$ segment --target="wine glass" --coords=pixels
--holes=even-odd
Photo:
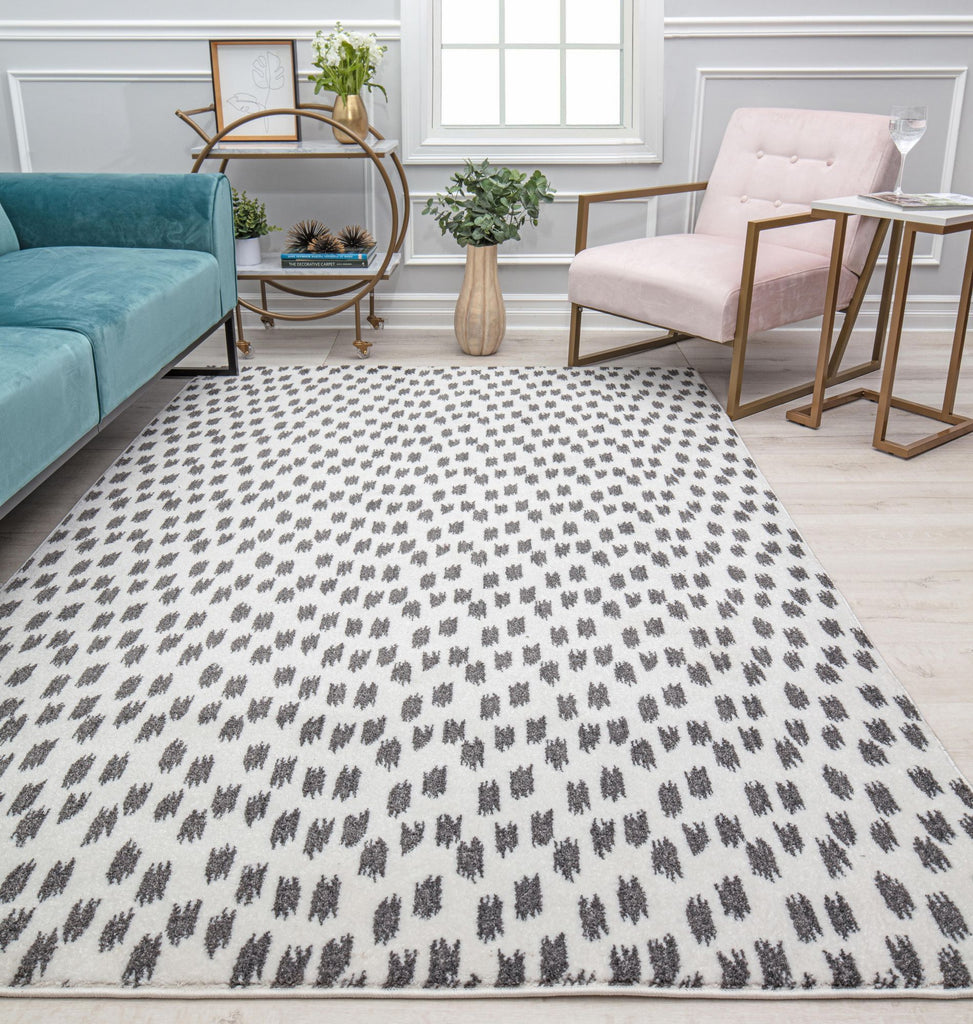
[[[893,106],[889,124],[890,136],[902,156],[894,193],[897,197],[903,194],[901,187],[906,156],[921,138],[925,132],[927,111],[925,106]]]

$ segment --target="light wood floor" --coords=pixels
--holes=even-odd
[[[875,406],[861,402],[826,414],[822,428],[815,433],[786,422],[778,409],[737,422],[737,429],[769,482],[891,666],[965,775],[973,775],[973,435],[907,462],[873,451],[870,442]],[[151,1024],[302,1024],[323,1020],[353,1020],[360,1024],[433,1024],[460,1019],[469,1024],[500,1020],[547,1024],[570,1017],[580,1024],[711,1024],[766,1024],[786,1020],[788,1024],[973,1023],[973,1001],[885,1000],[698,1000],[572,997],[520,1000],[138,1000],[21,999],[0,1001],[0,1020],[5,1024],[145,1022]],[[182,385],[181,381],[162,381],[0,523],[0,582],[10,576],[122,449]],[[495,358],[476,360],[461,355],[451,335],[386,331],[373,335],[372,360],[407,365],[564,365],[565,338],[510,334]],[[295,365],[358,361],[348,331],[258,329],[253,334],[256,364]],[[896,393],[932,403],[940,401],[949,339],[911,334],[904,344]],[[807,377],[814,344],[780,336],[752,345],[751,387],[769,392]],[[721,401],[725,398],[730,352],[707,342],[691,341],[624,360],[633,365],[694,365]],[[930,423],[905,416],[894,422],[899,440],[931,432]],[[965,370],[958,408],[973,408],[973,368]],[[617,343],[592,336],[584,344]]]

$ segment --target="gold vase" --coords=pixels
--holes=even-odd
[[[493,355],[498,349],[505,334],[505,309],[498,278],[497,255],[497,245],[489,246],[468,246],[465,273],[454,316],[454,330],[461,349],[468,354],[482,356]]]
[[[368,120],[366,108],[360,94],[344,96],[337,96],[334,103],[332,117],[336,121],[363,139],[368,134]],[[332,130],[335,138],[341,144],[354,144],[358,141],[350,133],[333,126]]]

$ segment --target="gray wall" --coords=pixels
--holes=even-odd
[[[501,251],[502,278],[511,326],[551,327],[565,323],[566,270],[572,247],[577,192],[689,180],[707,175],[729,111],[740,105],[784,105],[886,112],[894,102],[926,102],[930,111],[928,133],[908,160],[906,188],[973,192],[973,104],[965,103],[973,26],[968,0],[936,0],[925,6],[893,0],[746,0],[730,6],[722,0],[668,0],[666,7],[664,162],[653,165],[552,165],[545,168],[563,198],[545,211],[540,229]],[[237,0],[231,5],[205,0],[170,0],[150,17],[123,0],[91,0],[85,5],[53,0],[32,5],[30,21],[7,0],[0,12],[0,170],[188,171],[194,135],[172,115],[175,109],[202,106],[211,100],[207,39],[241,37],[297,38],[300,66],[308,68],[313,29],[340,17],[350,26],[376,31],[391,50],[381,78],[390,91],[388,104],[376,93],[372,120],[383,133],[397,138],[401,124],[400,100],[410,81],[401,75],[398,0],[291,0],[279,19],[263,0]],[[367,203],[361,192],[370,185],[363,168],[352,161],[231,164],[233,182],[266,199],[271,222],[284,226],[309,215],[340,224],[360,219],[383,230],[383,203]],[[390,324],[418,327],[449,322],[462,271],[462,254],[450,239],[441,239],[432,220],[416,216],[425,195],[441,188],[454,168],[426,164],[407,167],[415,201],[405,266],[380,295]],[[948,327],[951,299],[958,293],[963,244],[956,238],[937,243],[921,241],[909,322],[922,327]],[[625,207],[606,213],[595,228],[597,241],[645,230],[645,208]],[[682,230],[689,212],[681,200],[648,211],[649,230]],[[876,308],[874,297],[866,304],[866,321]],[[536,165],[544,168],[543,151],[536,152]]]

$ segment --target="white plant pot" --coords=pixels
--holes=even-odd
[[[260,237],[253,237],[251,238],[237,238],[235,241],[235,253],[237,266],[242,267],[250,267],[258,265],[261,261]]]

